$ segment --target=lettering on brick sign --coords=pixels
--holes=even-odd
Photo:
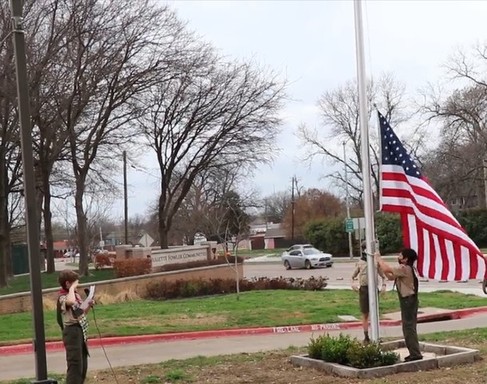
[[[311,331],[335,330],[339,330],[341,329],[340,324],[332,323],[330,324],[315,324],[311,326]]]
[[[188,249],[182,250],[172,250],[166,251],[162,254],[156,253],[151,255],[152,261],[152,265],[155,266],[162,265],[167,263],[184,262],[190,260],[203,260],[207,258],[207,249],[198,249],[194,250]]]

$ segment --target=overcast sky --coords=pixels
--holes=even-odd
[[[353,1],[229,1],[159,1],[170,5],[184,21],[206,41],[210,42],[223,54],[233,58],[250,59],[275,70],[289,80],[288,95],[291,99],[283,111],[284,122],[278,144],[282,151],[271,166],[262,167],[249,182],[264,196],[290,188],[292,175],[296,175],[303,187],[327,188],[328,182],[322,176],[332,171],[328,165],[317,159],[310,168],[301,160],[304,152],[295,134],[298,124],[305,123],[310,127],[322,129],[325,135],[327,128],[321,125],[316,101],[323,92],[331,90],[356,77]],[[391,0],[387,1],[364,1],[363,6],[366,62],[367,76],[388,72],[405,85],[409,96],[414,99],[418,89],[430,82],[434,83],[445,77],[446,72],[443,66],[455,49],[485,42],[487,35],[487,1],[406,1]],[[149,154],[143,161],[142,170],[131,169],[128,174],[129,188],[129,216],[146,213],[148,203],[156,201],[158,192],[157,169]],[[114,211],[117,216],[122,216],[123,203],[120,199]]]

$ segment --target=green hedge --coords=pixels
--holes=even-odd
[[[459,212],[456,216],[459,222],[463,227],[475,243],[480,247],[487,247],[487,209],[473,209],[467,211]]]
[[[317,220],[310,222],[305,228],[305,236],[307,240],[317,248],[324,251],[338,256],[348,254],[348,236],[345,231],[343,218],[330,218],[332,219]]]
[[[400,215],[388,213],[378,212],[375,216],[375,226],[380,246],[380,250],[382,254],[396,253],[400,251],[403,247],[402,233]]]

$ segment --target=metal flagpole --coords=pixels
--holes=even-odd
[[[377,274],[376,267],[373,256],[375,250],[374,237],[374,216],[372,200],[370,159],[369,150],[368,113],[368,109],[366,91],[366,81],[363,40],[362,11],[361,0],[354,0],[355,32],[356,44],[357,66],[358,89],[359,95],[359,111],[361,134],[361,148],[362,170],[364,189],[364,207],[365,225],[366,251],[368,255],[367,261],[369,300],[371,331],[371,340],[377,342],[379,339],[378,297],[377,284]]]

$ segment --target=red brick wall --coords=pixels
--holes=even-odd
[[[105,294],[115,295],[122,291],[131,290],[141,297],[146,293],[146,286],[148,282],[161,280],[172,281],[178,280],[205,279],[219,278],[222,279],[235,279],[235,270],[226,265],[211,266],[196,268],[189,270],[184,270],[164,272],[148,275],[139,276],[96,282],[96,294],[107,293]],[[5,314],[31,311],[31,296],[30,292],[0,296],[0,315]],[[43,298],[49,298],[54,301],[56,300],[59,288],[47,289],[43,291]],[[238,270],[239,276],[243,277],[243,265],[239,263]]]

